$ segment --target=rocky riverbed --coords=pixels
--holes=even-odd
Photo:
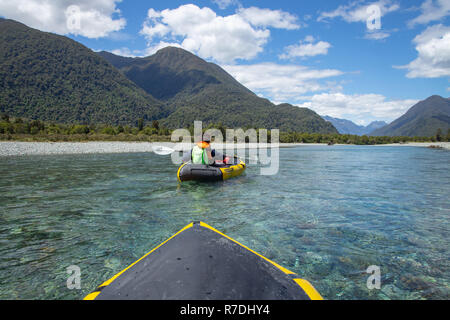
[[[0,156],[42,155],[75,154],[119,153],[138,153],[153,152],[156,146],[163,146],[179,150],[190,150],[191,144],[178,145],[171,143],[128,142],[19,142],[9,141],[7,142],[0,142]],[[382,145],[386,146],[421,147],[428,147],[433,146],[444,149],[450,150],[450,142],[442,142],[440,143],[416,143],[398,144]],[[321,144],[280,144],[279,147],[295,147],[321,145]],[[238,149],[247,147],[253,148],[263,148],[268,147],[265,145],[235,145]],[[224,147],[219,145],[212,146],[219,149]]]

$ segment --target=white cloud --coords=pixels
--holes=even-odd
[[[370,18],[371,14],[367,12],[368,7],[372,5],[377,5],[380,9],[382,17],[383,16],[400,8],[398,4],[395,3],[391,0],[379,0],[379,1],[363,4],[361,4],[361,1],[354,1],[347,5],[342,5],[333,11],[329,12],[322,12],[317,20],[320,21],[327,21],[327,20],[340,17],[347,22],[361,22],[365,23]]]
[[[113,53],[113,54],[125,57],[135,57],[139,56],[139,55],[137,51],[133,51],[126,47],[123,47],[123,48],[112,50],[111,53]],[[99,51],[101,51],[100,49]]]
[[[244,19],[256,27],[270,27],[282,29],[292,30],[296,30],[300,28],[297,17],[296,16],[284,11],[278,10],[263,9],[255,7],[251,7],[249,8],[242,8],[238,10],[238,14]]]
[[[281,11],[273,11],[266,9],[249,8],[240,10],[235,14],[227,16],[220,16],[208,7],[201,8],[192,4],[187,4],[174,9],[168,9],[161,11],[149,10],[147,19],[141,31],[148,39],[150,47],[160,47],[163,42],[175,43],[189,51],[193,52],[206,59],[213,59],[219,62],[229,63],[239,59],[248,60],[254,58],[262,51],[270,36],[269,27],[287,29],[292,29],[296,26],[291,15]],[[255,17],[260,12],[261,17]]]
[[[377,120],[392,121],[401,116],[415,104],[419,101],[411,99],[401,100],[388,100],[385,96],[378,94],[360,94],[348,95],[341,93],[323,93],[303,98],[305,101],[298,106],[309,108],[322,115],[328,115],[333,117],[349,119],[355,122],[368,124],[369,122]]]
[[[260,96],[268,99],[277,104],[287,102],[297,106],[309,108],[322,115],[348,119],[360,123],[369,123],[377,120],[392,121],[404,114],[408,109],[419,101],[411,99],[399,100],[388,100],[385,96],[378,94],[359,94],[349,95],[342,93],[342,83],[329,80],[345,74],[341,71],[330,69],[318,70],[296,65],[282,65],[271,63],[264,63],[251,65],[226,65],[222,67],[240,82]]]
[[[378,0],[380,1],[365,3],[362,1],[354,1],[347,5],[342,5],[333,11],[327,12],[321,12],[317,20],[318,21],[328,21],[331,19],[340,18],[349,23],[362,23],[366,24],[373,14],[367,9],[371,6],[376,6],[380,9],[381,18],[387,14],[396,11],[400,9],[400,6],[392,0]],[[385,30],[384,31],[378,30],[367,30],[365,37],[366,39],[375,40],[383,40],[390,36],[390,33]],[[382,25],[382,20],[379,21]]]
[[[177,43],[173,43],[167,42],[162,41],[154,46],[148,47],[146,49],[142,50],[130,50],[128,47],[124,47],[110,51],[114,54],[125,57],[146,57],[150,56],[154,54],[161,49],[171,46],[172,47],[177,47],[181,48],[181,45]]]
[[[339,76],[343,74],[341,71],[332,69],[315,70],[304,66],[292,65],[281,65],[273,63],[260,63],[262,64],[244,65],[226,65],[222,67],[233,76],[241,83],[258,94],[263,96],[276,103],[295,101],[304,94],[311,92],[316,92],[330,89],[330,85],[321,83],[320,80]]]
[[[424,32],[415,37],[413,41],[415,43],[418,53],[418,57],[406,66],[397,66],[394,68],[404,69],[408,69],[407,78],[434,78],[450,76],[450,27],[439,24],[427,28]]]
[[[53,32],[59,34],[71,34],[84,36],[90,38],[98,38],[107,36],[111,33],[123,29],[126,24],[126,19],[119,17],[120,11],[116,8],[116,4],[122,0],[106,0],[98,1],[80,0],[76,1],[76,5],[79,11],[68,10],[71,6],[75,4],[73,0],[60,0],[56,1],[40,0],[0,0],[0,14],[7,18],[19,21],[31,27],[44,31]],[[77,16],[79,19],[79,23],[71,23]]]
[[[285,48],[286,53],[279,56],[280,59],[291,59],[297,57],[309,57],[319,55],[324,55],[328,54],[328,50],[331,48],[331,44],[327,42],[321,41],[314,43],[315,39],[311,36],[307,36],[302,42],[301,40],[299,45],[292,45]]]
[[[251,65],[226,65],[222,67],[240,82],[260,96],[268,99],[277,104],[287,102],[300,107],[304,107],[315,110],[318,114],[347,119],[360,123],[367,124],[376,120],[392,121],[404,114],[408,109],[419,101],[410,99],[400,100],[390,100],[379,94],[359,94],[349,95],[342,93],[342,82],[332,81],[330,80],[345,74],[341,71],[332,69],[316,70],[304,66],[292,65],[282,65],[271,63],[263,63]]]
[[[450,0],[425,0],[421,6],[421,14],[417,17],[412,20],[408,23],[410,27],[420,24],[428,24],[429,22],[441,20],[445,17],[450,15]]]

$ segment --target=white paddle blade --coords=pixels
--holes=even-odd
[[[163,156],[172,154],[172,153],[176,151],[168,147],[162,146],[153,146],[152,149],[155,154]]]

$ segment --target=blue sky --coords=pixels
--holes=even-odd
[[[40,0],[0,0],[0,16],[17,20],[35,28],[69,36],[96,51],[105,50],[128,56],[147,56],[168,45],[180,46],[207,60],[218,64],[254,92],[276,103],[286,102],[299,106],[311,108],[320,114],[349,119],[361,124],[377,120],[393,121],[418,101],[434,94],[450,97],[450,0],[399,0],[285,1],[210,0],[196,1],[157,1],[105,0],[101,1],[73,0],[50,1]]]

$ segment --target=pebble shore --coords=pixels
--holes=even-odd
[[[108,153],[129,153],[152,152],[152,143],[141,143],[119,142],[88,142],[84,143],[60,142],[55,143],[47,142],[0,142],[0,156],[38,155],[50,155],[73,154],[85,154]]]
[[[142,153],[153,152],[153,147],[158,146],[166,146],[171,148],[187,150],[191,148],[190,144],[181,147],[177,147],[172,143],[127,142],[41,142],[9,142],[0,142],[0,157],[5,156],[45,155],[78,154],[118,153]],[[450,143],[445,142],[441,143],[419,143],[399,144],[385,145],[383,146],[420,147],[438,146],[445,149],[450,149]],[[321,145],[319,144],[280,144],[280,147],[295,147]]]

